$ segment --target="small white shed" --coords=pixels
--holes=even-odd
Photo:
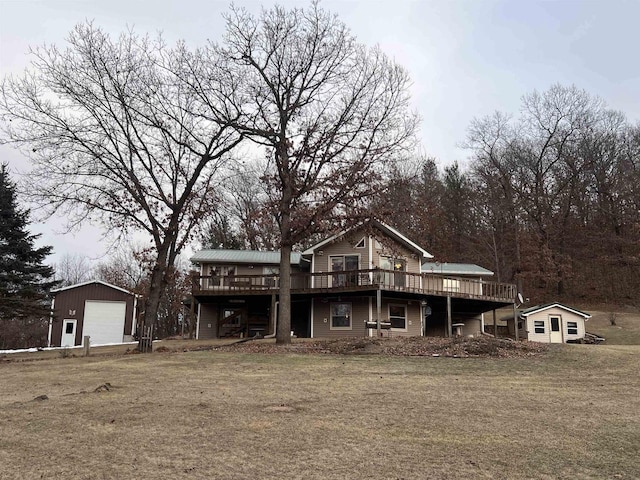
[[[532,307],[520,312],[518,318],[527,335],[527,340],[545,343],[565,343],[570,340],[577,340],[585,337],[585,321],[589,319],[591,315],[574,308],[558,303],[550,303]]]

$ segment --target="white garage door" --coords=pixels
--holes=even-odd
[[[85,307],[83,331],[83,336],[90,336],[90,345],[96,345],[114,343],[122,343],[123,339],[126,307],[126,302],[106,301],[94,301],[86,300]]]

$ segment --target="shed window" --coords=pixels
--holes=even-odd
[[[572,335],[577,335],[578,333],[578,327],[577,322],[567,322],[567,334]]]
[[[351,303],[331,303],[331,329],[351,329],[351,313],[352,308]]]
[[[545,322],[543,321],[534,321],[534,330],[536,334],[544,334],[545,332]]]

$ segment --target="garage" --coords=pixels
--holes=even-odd
[[[49,324],[49,346],[65,346],[70,347],[82,345],[83,337],[90,336],[90,345],[99,345],[128,342],[132,340],[136,329],[137,296],[123,288],[99,280],[95,280],[53,290],[52,313]]]
[[[89,336],[91,345],[99,345],[113,343],[122,343],[125,323],[126,306],[126,302],[104,301],[100,301],[86,300],[85,305],[83,336]]]

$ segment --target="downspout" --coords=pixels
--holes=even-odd
[[[134,302],[133,307],[132,318],[131,337],[135,336],[136,330],[137,329],[136,320],[137,315],[136,314],[137,310],[138,296],[137,294],[134,294]]]
[[[277,333],[277,329],[278,311],[279,301],[276,301],[275,304],[275,308],[274,308],[272,313],[273,317],[274,333],[267,335],[266,335],[262,338],[268,339],[275,338]]]
[[[46,346],[51,347],[52,326],[53,320],[55,301],[55,295],[52,299],[50,315],[48,329],[48,342]]]
[[[201,305],[199,302],[198,307],[197,319],[196,330],[196,340],[200,339],[199,338],[199,333],[201,310]]]
[[[314,300],[312,297],[311,302],[310,322],[311,323],[310,328],[310,338],[314,338]]]

